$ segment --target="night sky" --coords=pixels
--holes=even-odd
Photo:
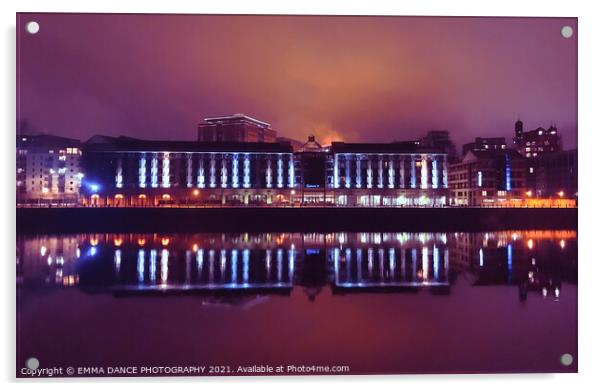
[[[577,145],[577,39],[561,37],[560,28],[568,23],[577,31],[577,19],[499,18],[256,16],[19,14],[17,23],[18,119],[39,131],[85,140],[94,134],[125,135],[144,138],[194,140],[198,121],[207,116],[243,113],[271,123],[280,135],[304,141],[311,132],[324,144],[332,140],[384,142],[417,138],[431,129],[448,129],[459,145],[476,137],[506,136],[509,143],[515,121],[519,115],[527,130],[556,123],[566,149]],[[41,24],[37,35],[28,34],[23,25],[32,19]]]

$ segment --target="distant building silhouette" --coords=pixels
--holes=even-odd
[[[524,157],[533,158],[549,153],[554,153],[562,150],[560,138],[556,127],[552,125],[547,129],[542,127],[526,132],[523,131],[523,123],[519,119],[515,124],[515,134],[514,143],[516,148]]]
[[[473,151],[494,151],[503,150],[507,149],[507,145],[506,141],[504,137],[491,137],[489,138],[477,137],[474,142],[471,142],[463,145],[462,152],[462,156],[465,156],[468,152]]]
[[[437,149],[446,154],[449,162],[455,162],[459,160],[456,147],[452,140],[450,139],[449,135],[449,131],[445,130],[430,130],[427,134],[418,141],[422,147],[431,148]]]

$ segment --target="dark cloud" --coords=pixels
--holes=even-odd
[[[576,39],[562,39],[559,28],[568,23],[576,27],[576,19],[510,18],[313,17],[279,16],[113,15],[68,14],[20,14],[18,18],[19,118],[26,118],[40,130],[83,139],[97,133],[167,139],[194,139],[197,122],[205,116],[243,112],[272,123],[281,135],[301,139],[314,132],[321,140],[376,141],[411,139],[431,129],[448,129],[459,144],[477,136],[510,136],[515,119],[519,114],[528,129],[556,122],[568,147],[576,145]],[[40,24],[40,33],[31,36],[24,31],[25,22],[36,19]]]

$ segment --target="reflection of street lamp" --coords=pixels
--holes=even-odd
[[[200,190],[197,189],[193,190],[193,194],[194,196],[198,196],[199,195],[199,191]]]

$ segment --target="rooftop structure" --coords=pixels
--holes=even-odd
[[[205,121],[198,126],[198,141],[215,142],[268,142],[266,143],[276,142],[277,132],[271,128],[271,124],[240,113],[227,116],[208,117],[203,120]]]

